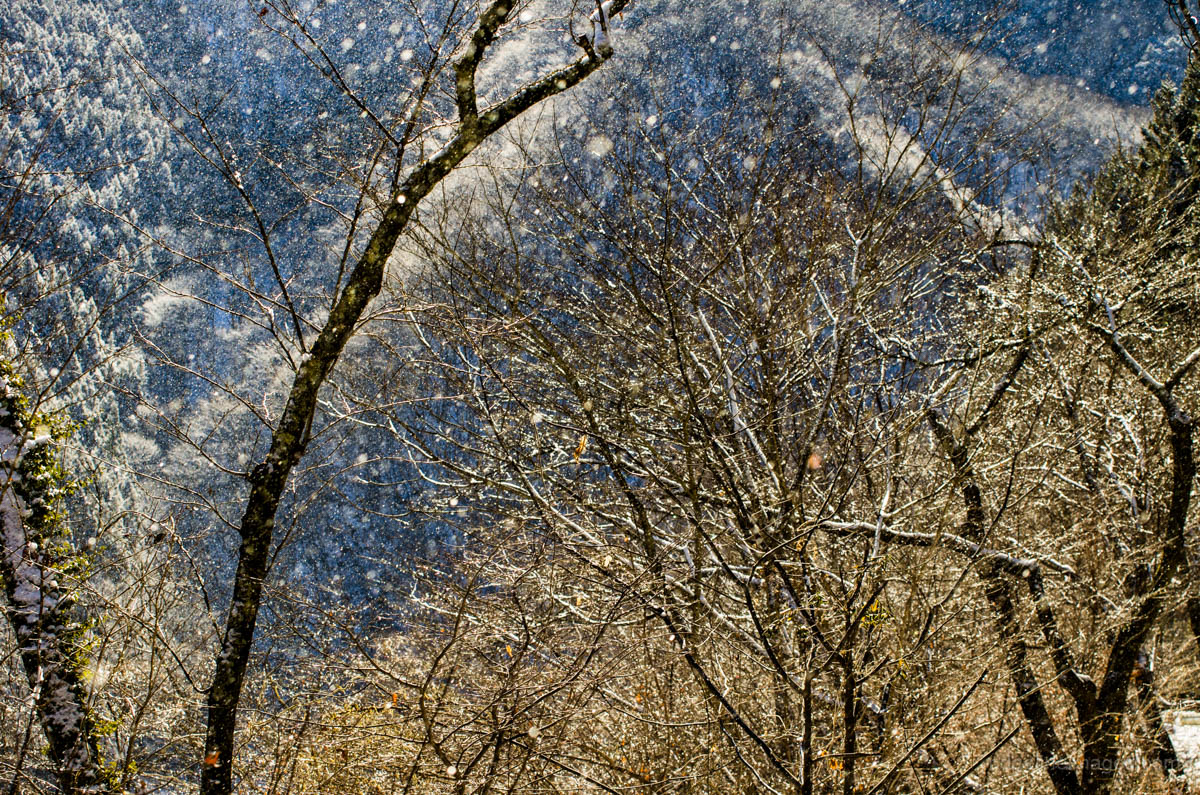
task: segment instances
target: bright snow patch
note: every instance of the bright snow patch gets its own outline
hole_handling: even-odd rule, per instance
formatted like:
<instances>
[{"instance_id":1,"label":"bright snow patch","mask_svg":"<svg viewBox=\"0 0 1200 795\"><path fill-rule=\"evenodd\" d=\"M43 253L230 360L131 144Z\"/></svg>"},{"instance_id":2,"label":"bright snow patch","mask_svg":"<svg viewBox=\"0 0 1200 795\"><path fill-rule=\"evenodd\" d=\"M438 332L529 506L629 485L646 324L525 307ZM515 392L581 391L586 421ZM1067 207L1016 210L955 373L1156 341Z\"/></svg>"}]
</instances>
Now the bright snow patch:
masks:
<instances>
[{"instance_id":1,"label":"bright snow patch","mask_svg":"<svg viewBox=\"0 0 1200 795\"><path fill-rule=\"evenodd\" d=\"M603 157L609 154L614 148L614 144L610 138L602 134L598 134L588 140L586 146L588 152L594 156L599 157Z\"/></svg>"},{"instance_id":2,"label":"bright snow patch","mask_svg":"<svg viewBox=\"0 0 1200 795\"><path fill-rule=\"evenodd\" d=\"M1177 710L1166 713L1163 717L1164 724L1189 783L1193 787L1200 785L1200 712L1183 710Z\"/></svg>"}]
</instances>

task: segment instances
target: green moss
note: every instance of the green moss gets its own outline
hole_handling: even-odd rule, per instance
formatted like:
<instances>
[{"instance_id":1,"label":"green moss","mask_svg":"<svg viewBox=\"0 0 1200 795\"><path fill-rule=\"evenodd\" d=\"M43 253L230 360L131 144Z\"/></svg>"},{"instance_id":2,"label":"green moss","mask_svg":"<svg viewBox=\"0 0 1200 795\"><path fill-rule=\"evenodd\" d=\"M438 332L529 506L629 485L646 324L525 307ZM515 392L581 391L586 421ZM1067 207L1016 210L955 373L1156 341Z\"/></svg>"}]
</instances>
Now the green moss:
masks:
<instances>
[{"instance_id":1,"label":"green moss","mask_svg":"<svg viewBox=\"0 0 1200 795\"><path fill-rule=\"evenodd\" d=\"M23 382L8 361L0 360L0 413L9 427L23 439L24 454L20 456L13 487L25 506L24 528L26 539L37 544L40 564L58 574L61 584L84 581L93 573L95 566L94 554L79 548L72 541L66 509L67 500L79 487L63 466L59 445L79 429L62 414L33 411L22 390ZM90 744L96 745L99 738L113 734L119 726L118 722L99 719L89 707L82 691L84 683L91 679L90 661L94 650L93 621L83 616L79 608L60 586L54 596L59 600L43 619L43 623L53 625L59 652L69 661L69 674L80 688L76 699L88 722L84 730ZM122 764L108 763L98 757L102 787L109 791L119 791L121 781L129 775ZM32 440L48 436L48 441L32 444ZM0 330L0 344L7 332Z\"/></svg>"}]
</instances>

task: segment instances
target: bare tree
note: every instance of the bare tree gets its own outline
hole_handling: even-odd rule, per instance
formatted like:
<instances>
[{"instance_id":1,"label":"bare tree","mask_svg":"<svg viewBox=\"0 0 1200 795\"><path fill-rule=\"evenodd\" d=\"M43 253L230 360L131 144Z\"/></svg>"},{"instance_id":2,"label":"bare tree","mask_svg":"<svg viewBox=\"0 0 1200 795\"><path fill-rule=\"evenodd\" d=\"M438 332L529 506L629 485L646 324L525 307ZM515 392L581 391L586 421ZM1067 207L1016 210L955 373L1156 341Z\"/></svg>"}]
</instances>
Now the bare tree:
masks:
<instances>
[{"instance_id":1,"label":"bare tree","mask_svg":"<svg viewBox=\"0 0 1200 795\"><path fill-rule=\"evenodd\" d=\"M910 101L946 96L945 105L890 106L861 89L848 100L854 157L801 121L778 92L746 107L775 107L766 117L729 111L718 135L654 128L615 133L599 158L520 175L528 215L499 202L485 224L461 228L454 213L423 219L433 268L426 283L431 308L415 316L434 400L391 418L437 495L444 518L475 549L476 595L432 603L468 635L489 633L537 665L588 658L607 676L582 676L574 693L626 737L645 732L647 763L612 765L612 746L575 744L563 733L539 747L578 774L609 784L686 782L699 789L727 786L803 792L889 788L916 759L928 779L952 788L971 776L951 765L940 735L972 715L988 666L964 673L947 662L968 654L973 630L939 628L942 612L969 600L962 572L936 572L945 551L936 532L900 532L893 518L923 500L912 491L929 468L924 416L964 366L948 349L951 299L980 278L971 271L997 231L961 187L967 173L992 180L975 147L1014 134L999 126L968 140L954 122L979 95L938 90L962 84L962 62L926 55ZM482 716L501 691L487 690L467 713ZM956 690L933 687L953 672ZM952 534L969 555L974 541ZM479 665L490 654L474 646Z\"/></svg>"},{"instance_id":2,"label":"bare tree","mask_svg":"<svg viewBox=\"0 0 1200 795\"><path fill-rule=\"evenodd\" d=\"M552 11L564 22L583 26L573 41L581 55L528 80L515 83L497 75L481 86L480 73L503 37L520 34L534 18L524 4L505 0L445 7L406 6L404 11L425 34L424 50L405 54L415 79L403 97L387 96L377 102L354 85L348 65L318 31L316 12L285 2L268 2L257 17L331 84L366 122L365 133L353 139L362 148L339 180L358 194L346 210L342 266L328 272L309 272L307 262L287 262L276 238L279 223L294 211L287 208L274 217L272 199L249 181L251 164L244 164L220 136L209 110L189 103L162 82L147 83L163 110L202 158L223 177L236 200L243 203L247 238L259 247L271 289L259 290L251 278L237 287L259 305L267 327L292 371L283 390L282 410L265 421L268 438L262 458L244 473L250 489L236 526L241 539L231 597L207 702L208 722L200 789L205 793L231 793L237 712L276 540L275 520L291 474L309 447L321 389L384 283L388 260L424 198L486 140L536 104L583 81L612 55L611 18L624 10L627 0L610 0L592 7L563 4ZM301 284L318 284L324 299L303 301L293 294ZM301 188L301 204L326 202Z\"/></svg>"},{"instance_id":3,"label":"bare tree","mask_svg":"<svg viewBox=\"0 0 1200 795\"><path fill-rule=\"evenodd\" d=\"M589 661L597 673L545 687L574 697L622 734L672 732L636 766L599 741L588 748L564 729L537 748L588 781L727 786L808 792L826 789L885 791L910 775L941 790L1014 788L1035 778L1063 793L1160 786L1178 770L1158 701L1184 689L1195 663L1168 664L1187 592L1182 574L1193 480L1190 401L1194 326L1179 322L1191 303L1194 68L1178 94L1162 94L1143 149L1112 162L1089 191L1062 205L1041 241L977 202L989 159L953 133L960 94L944 106L928 99L962 75L930 60L916 73L924 106L876 115L857 83L848 116L855 157L847 162L772 116L757 127L732 113L723 139L641 131L611 136L595 161L521 174L533 218L496 205L486 223L460 229L456 212L425 219L431 307L414 318L434 400L389 418L436 493L430 508L467 541L469 579L426 602L451 628L441 647L455 659L443 693L446 723L418 734L434 746L468 734L474 761L489 748L530 749L519 729L537 713L536 686L514 700L501 679L469 696L462 684L517 653L547 671L553 660ZM481 726L496 704L519 705L504 720ZM1130 735L1150 752L1137 761Z\"/></svg>"}]
</instances>

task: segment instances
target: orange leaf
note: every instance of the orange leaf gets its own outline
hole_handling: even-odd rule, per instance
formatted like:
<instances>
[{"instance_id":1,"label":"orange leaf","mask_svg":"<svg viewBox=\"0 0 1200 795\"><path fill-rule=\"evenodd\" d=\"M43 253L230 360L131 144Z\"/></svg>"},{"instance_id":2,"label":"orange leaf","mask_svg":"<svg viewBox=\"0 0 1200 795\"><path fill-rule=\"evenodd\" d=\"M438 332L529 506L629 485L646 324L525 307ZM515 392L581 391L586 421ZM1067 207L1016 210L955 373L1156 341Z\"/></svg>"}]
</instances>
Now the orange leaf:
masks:
<instances>
[{"instance_id":1,"label":"orange leaf","mask_svg":"<svg viewBox=\"0 0 1200 795\"><path fill-rule=\"evenodd\" d=\"M209 767L215 766L219 763L220 753L219 751L213 751L204 757L204 764Z\"/></svg>"}]
</instances>

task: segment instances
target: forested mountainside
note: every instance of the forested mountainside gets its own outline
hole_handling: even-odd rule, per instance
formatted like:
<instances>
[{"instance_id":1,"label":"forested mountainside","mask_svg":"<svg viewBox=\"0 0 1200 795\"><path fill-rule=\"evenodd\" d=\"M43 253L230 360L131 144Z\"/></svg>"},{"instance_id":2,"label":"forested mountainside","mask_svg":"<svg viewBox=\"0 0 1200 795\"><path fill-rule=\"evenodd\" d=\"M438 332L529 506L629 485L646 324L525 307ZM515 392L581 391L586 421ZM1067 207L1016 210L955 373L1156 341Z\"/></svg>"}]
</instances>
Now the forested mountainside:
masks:
<instances>
[{"instance_id":1,"label":"forested mountainside","mask_svg":"<svg viewBox=\"0 0 1200 795\"><path fill-rule=\"evenodd\" d=\"M1184 0L1013 2L560 0L16 2L0 12L0 274L4 288L0 579L5 589L0 716L0 778L10 792L1161 792L1194 774L1177 715L1199 697L1200 584L1193 577L1196 379L1197 9Z\"/></svg>"},{"instance_id":2,"label":"forested mountainside","mask_svg":"<svg viewBox=\"0 0 1200 795\"><path fill-rule=\"evenodd\" d=\"M1170 23L1169 14L1163 3L1150 0L1131 2L1052 0L1037 3L1020 1L1004 6L995 27L1004 36L996 50L1015 68L1031 76L1054 76L1120 102L1142 103L1155 92L1164 79L1178 80L1183 46ZM907 13L942 30L959 30L995 15L995 5L969 0L962 2L900 3Z\"/></svg>"},{"instance_id":3,"label":"forested mountainside","mask_svg":"<svg viewBox=\"0 0 1200 795\"><path fill-rule=\"evenodd\" d=\"M916 35L929 35L938 47L950 47L981 25L997 31L971 52L964 70L975 112L1007 126L991 167L1005 170L1003 188L976 174L979 183L1004 194L988 200L1032 213L1048 185L1061 190L1096 166L1120 141L1134 141L1145 115L1145 99L1092 91L1025 52L1026 27L1001 14L995 22L959 11L942 20L931 7L902 8L866 3L821 4L795 9L779 4L719 3L678 8L647 3L631 8L621 24L630 55L553 107L569 117L557 121L581 149L613 140L631 122L653 117L684 131L715 125L728 108L753 125L763 103L784 103L816 138L833 139L850 129L838 76L855 75L870 92L904 92L907 74L894 60ZM424 33L414 17L346 3L313 11L310 33L324 48L316 66L268 27L272 12L234 1L227 7L148 3L130 10L150 47L173 56L147 65L176 100L207 111L208 132L229 146L227 171L240 171L283 224L272 236L278 260L300 276L315 256L331 263L343 254L335 206L311 202L295 213L301 194L337 180L336 171L368 152L359 103L388 102L399 74L412 74ZM175 262L163 290L146 292L141 328L166 361L191 357L221 372L193 374L170 365L155 378L170 398L209 396L179 401L175 425L191 425L221 463L206 472L206 488L241 505L228 474L253 457L245 444L258 430L241 428L211 384L248 378L257 390L263 350L244 336L260 331L235 327L237 316L258 310L225 279L206 279L210 265ZM322 583L335 578L359 597L381 596L386 606L407 581L383 576L375 553L392 528L346 509L344 498L305 497L309 528L337 527L288 552L302 583ZM172 170L186 172L195 191L180 214L196 227L166 230L180 239L170 247L195 255L197 240L211 252L244 245L216 218L243 204L235 189L184 145ZM370 426L358 425L326 466L344 481L319 488L359 493L389 517L411 510L407 461L380 462L374 477L353 476L353 462L381 445ZM134 428L127 441L155 467L193 470L198 463L190 443L183 448L144 427ZM1148 6L1131 16L1145 36L1111 52L1114 60L1139 47L1168 46L1179 39L1169 21ZM552 65L563 49L525 28L497 50L498 68L536 45L540 61ZM405 551L421 551L441 530L435 524L398 541ZM1183 56L1156 61L1163 74L1178 76ZM867 81L857 62L869 56L876 69ZM209 291L197 301L178 300L193 291ZM213 531L204 512L197 533ZM774 78L786 82L786 90L770 87ZM1054 42L1053 30L1033 25Z\"/></svg>"}]
</instances>

